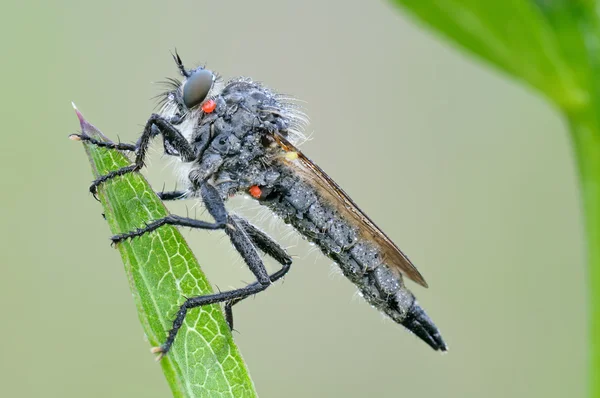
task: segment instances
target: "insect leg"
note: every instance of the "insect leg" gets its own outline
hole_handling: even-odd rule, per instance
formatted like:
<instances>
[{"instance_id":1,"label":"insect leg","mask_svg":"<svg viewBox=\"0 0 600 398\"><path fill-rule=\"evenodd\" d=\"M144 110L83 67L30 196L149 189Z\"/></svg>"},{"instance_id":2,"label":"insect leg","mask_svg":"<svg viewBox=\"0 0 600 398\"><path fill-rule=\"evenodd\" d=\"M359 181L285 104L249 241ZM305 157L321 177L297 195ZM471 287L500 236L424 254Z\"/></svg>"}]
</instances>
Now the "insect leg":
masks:
<instances>
[{"instance_id":1,"label":"insect leg","mask_svg":"<svg viewBox=\"0 0 600 398\"><path fill-rule=\"evenodd\" d=\"M97 146L106 148L127 151L136 151L136 145L132 144L120 143L101 141L88 136L85 134L73 134L69 137L75 137L79 140L84 141Z\"/></svg>"},{"instance_id":2,"label":"insect leg","mask_svg":"<svg viewBox=\"0 0 600 398\"><path fill-rule=\"evenodd\" d=\"M89 142L93 144L108 148L130 150L135 151L136 155L134 164L111 172L96 179L90 187L90 192L95 195L99 185L106 181L115 177L139 170L144 166L144 162L149 144L151 139L161 134L165 143L165 150L171 154L177 154L184 162L194 160L195 158L195 152L193 148L185 138L173 125L170 121L157 114L153 114L148 120L141 136L134 146L127 144L102 143L84 134L75 135L81 140Z\"/></svg>"},{"instance_id":3,"label":"insect leg","mask_svg":"<svg viewBox=\"0 0 600 398\"><path fill-rule=\"evenodd\" d=\"M111 239L114 244L117 244L127 239L138 237L153 231L164 225L168 225L188 227L192 228L213 230L226 228L226 224L223 222L215 222L215 223L198 220L191 218L183 217L176 215L169 215L165 217L155 220L146 224L146 226L126 233L113 236Z\"/></svg>"},{"instance_id":4,"label":"insect leg","mask_svg":"<svg viewBox=\"0 0 600 398\"><path fill-rule=\"evenodd\" d=\"M274 259L283 265L288 265L292 263L292 259L280 245L264 232L240 216L235 215L231 215L244 229L252 241L260 250Z\"/></svg>"},{"instance_id":5,"label":"insect leg","mask_svg":"<svg viewBox=\"0 0 600 398\"><path fill-rule=\"evenodd\" d=\"M222 302L226 302L226 317L229 324L233 326L231 306L249 296L257 293L267 288L271 282L280 278L289 270L291 259L283 249L267 235L242 218L238 216L228 214L221 196L214 186L204 181L200 187L200 195L208 211L216 221L226 224L225 232L229 235L231 242L256 277L257 281L242 288L204 296L200 296L187 299L178 311L172 327L164 344L153 350L161 356L166 354L172 345L189 309L205 305ZM257 248L270 255L284 265L282 269L272 275L268 275Z\"/></svg>"},{"instance_id":6,"label":"insect leg","mask_svg":"<svg viewBox=\"0 0 600 398\"><path fill-rule=\"evenodd\" d=\"M231 217L237 221L238 225L242 226L256 247L282 264L282 268L269 276L271 283L275 282L284 276L290 269L292 263L292 259L285 251L282 247L265 233L239 216L231 215ZM232 306L243 300L243 298L239 298L227 302L224 307L225 316L230 329L233 329L233 319Z\"/></svg>"},{"instance_id":7,"label":"insect leg","mask_svg":"<svg viewBox=\"0 0 600 398\"><path fill-rule=\"evenodd\" d=\"M242 299L266 289L271 283L269 276L259 255L254 245L241 225L232 217L228 217L228 221L226 231L233 245L236 249L257 279L256 283L250 284L245 287L229 291L189 298L181 305L173 322L172 327L164 344L159 347L154 348L152 352L160 353L159 358L166 354L172 345L179 330L183 324L186 315L188 310L206 305Z\"/></svg>"},{"instance_id":8,"label":"insect leg","mask_svg":"<svg viewBox=\"0 0 600 398\"><path fill-rule=\"evenodd\" d=\"M186 195L188 191L164 191L160 192L156 192L160 199L164 201L168 201L186 199Z\"/></svg>"},{"instance_id":9,"label":"insect leg","mask_svg":"<svg viewBox=\"0 0 600 398\"><path fill-rule=\"evenodd\" d=\"M265 289L271 284L271 278L278 279L289 270L290 258L285 251L260 230L237 216L229 216L219 193L213 186L205 182L200 186L200 195L208 211L215 220L213 223L172 215L151 222L144 227L131 232L113 237L113 242L118 243L125 239L136 237L152 231L166 224L204 229L217 229L224 228L233 245L256 277L258 281L242 288L214 294L189 298L180 306L166 341L162 346L155 348L154 352L164 355L168 352L174 341L178 331L182 325L188 310L200 306L222 302L236 302ZM283 269L269 276L257 251L257 247L265 248L275 258L288 264Z\"/></svg>"},{"instance_id":10,"label":"insect leg","mask_svg":"<svg viewBox=\"0 0 600 398\"><path fill-rule=\"evenodd\" d=\"M232 306L238 303L248 297L249 296L238 298L225 302L224 309L226 320L229 326L230 330L233 330L234 326L233 317ZM281 269L268 276L272 284L284 276L289 271L291 267L291 263L289 264L284 264ZM257 281L250 286L259 284Z\"/></svg>"},{"instance_id":11,"label":"insect leg","mask_svg":"<svg viewBox=\"0 0 600 398\"><path fill-rule=\"evenodd\" d=\"M222 229L226 228L228 219L226 210L223 202L215 188L205 182L200 190L204 202L211 202L220 201L221 207L220 211L211 210L214 206L206 205L211 215L216 221L213 223L195 219L171 214L165 217L147 223L145 227L136 229L136 230L114 236L110 239L116 244L128 239L141 236L157 229L164 225L169 225L211 230ZM175 192L170 192L166 194L172 194Z\"/></svg>"},{"instance_id":12,"label":"insect leg","mask_svg":"<svg viewBox=\"0 0 600 398\"><path fill-rule=\"evenodd\" d=\"M205 183L200 187L200 193L204 202L212 217L216 220L213 223L195 219L171 214L165 217L147 223L145 227L136 229L136 230L114 236L111 238L114 244L120 243L124 240L140 236L153 231L164 225L169 225L211 230L222 229L226 228L228 220L228 215L223 202L217 190L211 184Z\"/></svg>"}]
</instances>

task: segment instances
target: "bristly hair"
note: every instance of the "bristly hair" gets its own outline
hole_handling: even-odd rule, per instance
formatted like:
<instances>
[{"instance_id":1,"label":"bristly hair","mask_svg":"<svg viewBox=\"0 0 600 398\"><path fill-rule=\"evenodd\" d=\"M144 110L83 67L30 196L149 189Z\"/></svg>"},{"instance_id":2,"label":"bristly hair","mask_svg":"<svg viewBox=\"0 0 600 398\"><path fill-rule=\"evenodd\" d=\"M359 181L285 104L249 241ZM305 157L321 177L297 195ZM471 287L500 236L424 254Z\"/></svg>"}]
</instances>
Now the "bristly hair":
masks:
<instances>
[{"instance_id":1,"label":"bristly hair","mask_svg":"<svg viewBox=\"0 0 600 398\"><path fill-rule=\"evenodd\" d=\"M296 146L300 145L308 140L304 132L309 123L309 118L303 110L297 99L291 96L277 93L262 83L254 80L248 77L239 77L231 79L227 82L226 86L237 83L244 84L251 84L256 86L265 92L269 96L274 99L279 103L280 107L270 107L264 104L261 111L277 114L288 119L290 123L288 130L289 138L290 142Z\"/></svg>"},{"instance_id":2,"label":"bristly hair","mask_svg":"<svg viewBox=\"0 0 600 398\"><path fill-rule=\"evenodd\" d=\"M156 84L158 84L165 88L166 90L151 98L157 100L157 105L156 103L155 109L159 109L165 106L168 100L169 102L169 97L173 92L178 90L181 86L182 82L178 79L167 77L165 81L160 81Z\"/></svg>"}]
</instances>

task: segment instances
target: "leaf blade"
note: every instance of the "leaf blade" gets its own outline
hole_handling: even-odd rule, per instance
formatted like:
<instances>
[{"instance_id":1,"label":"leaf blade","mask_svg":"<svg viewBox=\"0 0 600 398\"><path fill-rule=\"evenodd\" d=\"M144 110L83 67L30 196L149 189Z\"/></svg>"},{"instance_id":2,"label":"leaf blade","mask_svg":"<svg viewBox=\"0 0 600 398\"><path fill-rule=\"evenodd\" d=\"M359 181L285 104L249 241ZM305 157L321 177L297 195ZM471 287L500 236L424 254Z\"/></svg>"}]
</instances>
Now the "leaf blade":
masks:
<instances>
[{"instance_id":1,"label":"leaf blade","mask_svg":"<svg viewBox=\"0 0 600 398\"><path fill-rule=\"evenodd\" d=\"M589 376L590 382L589 397L600 397L600 337L600 210L600 77L600 21L597 0L511 0L486 2L473 0L393 0L396 5L404 7L416 17L466 49L541 91L560 108L569 124L578 167L585 217L587 240L590 318ZM483 46L484 39L468 34L466 24L460 24L452 14L445 15L435 8L441 4L460 11L461 7L473 12L477 21L493 32L502 32L502 22L515 27L515 21L522 34L489 35L500 39L509 50L503 54ZM515 67L513 62L520 62L521 67Z\"/></svg>"},{"instance_id":2,"label":"leaf blade","mask_svg":"<svg viewBox=\"0 0 600 398\"><path fill-rule=\"evenodd\" d=\"M192 252L176 228L164 225L156 231L118 244L138 312L139 318L150 343L157 346L163 343L175 314L184 298L212 293L211 285L203 274ZM171 350L160 362L174 397L257 397L254 386L243 360L234 342L219 305L213 305L190 310ZM167 210L140 173L132 173L108 181L99 188L98 195L104 208L104 213L112 234L124 233L143 226L147 222L168 215ZM95 178L130 164L129 159L119 152L84 143ZM106 140L104 136L77 111L83 133L96 138Z\"/></svg>"},{"instance_id":3,"label":"leaf blade","mask_svg":"<svg viewBox=\"0 0 600 398\"><path fill-rule=\"evenodd\" d=\"M562 46L544 12L532 2L520 0L493 1L489 2L474 0L392 0L395 5L405 8L413 16L450 40L507 73L522 80L544 93L563 109L579 109L587 104L590 99L585 84L585 76L581 76L566 59Z\"/></svg>"}]
</instances>

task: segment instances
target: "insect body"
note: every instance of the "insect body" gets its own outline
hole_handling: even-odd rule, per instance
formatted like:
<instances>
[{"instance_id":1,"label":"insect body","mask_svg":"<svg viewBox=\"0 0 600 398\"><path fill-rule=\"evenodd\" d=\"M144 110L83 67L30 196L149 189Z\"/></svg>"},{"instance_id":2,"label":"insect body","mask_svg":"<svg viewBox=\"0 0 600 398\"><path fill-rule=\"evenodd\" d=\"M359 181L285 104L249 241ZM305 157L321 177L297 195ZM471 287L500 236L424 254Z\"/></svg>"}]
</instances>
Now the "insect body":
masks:
<instances>
[{"instance_id":1,"label":"insect body","mask_svg":"<svg viewBox=\"0 0 600 398\"><path fill-rule=\"evenodd\" d=\"M136 152L135 164L96 179L90 189L94 193L99 185L110 179L141 168L151 139L160 134L163 138L165 153L181 159L181 170L187 183L187 190L158 193L163 200L199 198L216 222L207 222L173 215L157 220L138 230L113 237L114 243L150 232L166 224L203 229L223 229L258 281L243 288L188 299L181 305L165 343L154 351L165 355L173 343L188 309L222 301L229 326L233 325L232 306L247 297L263 290L286 274L292 262L290 257L273 239L246 220L227 211L223 203L231 196L244 191L282 218L339 265L344 275L356 284L364 298L372 305L414 333L434 349L443 351L447 348L437 328L419 305L403 281L403 275L426 287L425 280L410 261L378 227L365 215L333 180L296 148L305 118L289 100L248 79L238 78L224 84L210 71L201 67L191 70L186 70L177 54L175 59L184 81L169 80L169 89L162 97L161 113L150 116L142 135L135 145L100 142L83 134L75 137L105 147ZM268 254L283 266L278 272L268 275L258 251Z\"/></svg>"}]
</instances>

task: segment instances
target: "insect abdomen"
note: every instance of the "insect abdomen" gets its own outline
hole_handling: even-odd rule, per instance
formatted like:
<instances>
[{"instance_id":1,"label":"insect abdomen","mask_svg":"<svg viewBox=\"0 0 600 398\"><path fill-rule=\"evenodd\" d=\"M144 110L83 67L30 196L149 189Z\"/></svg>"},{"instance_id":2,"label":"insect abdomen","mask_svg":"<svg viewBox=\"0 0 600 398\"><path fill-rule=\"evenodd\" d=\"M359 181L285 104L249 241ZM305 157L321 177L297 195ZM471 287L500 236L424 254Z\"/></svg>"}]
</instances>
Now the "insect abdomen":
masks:
<instances>
[{"instance_id":1,"label":"insect abdomen","mask_svg":"<svg viewBox=\"0 0 600 398\"><path fill-rule=\"evenodd\" d=\"M355 225L341 216L334 206L319 196L317 189L281 164L277 170L281 176L275 185L269 201L262 203L268 206L307 239L320 247L321 251L339 265L344 275L357 285L363 297L372 305L387 315L396 322L404 325L420 337L435 349L445 350L446 347L436 327L417 303L413 295L404 285L401 275L391 271L384 261L377 245L361 235Z\"/></svg>"}]
</instances>

